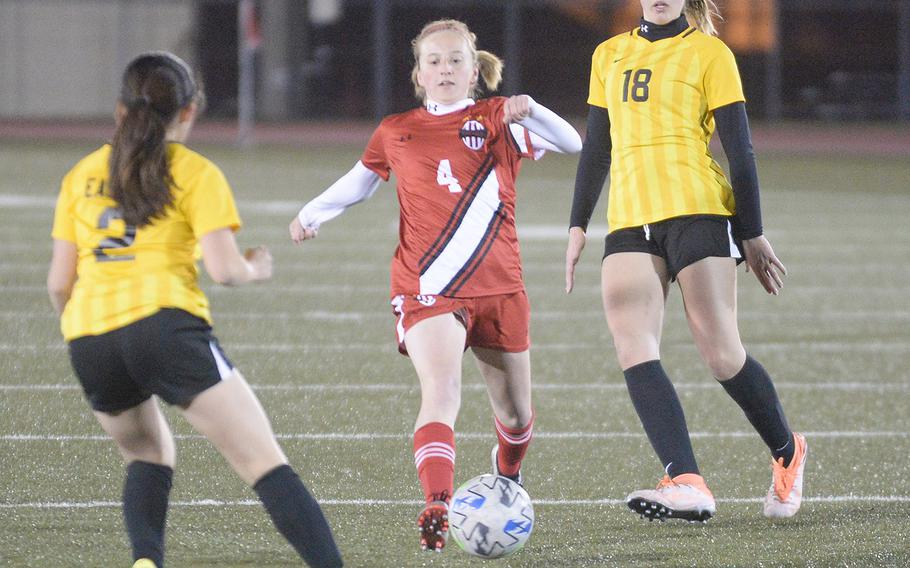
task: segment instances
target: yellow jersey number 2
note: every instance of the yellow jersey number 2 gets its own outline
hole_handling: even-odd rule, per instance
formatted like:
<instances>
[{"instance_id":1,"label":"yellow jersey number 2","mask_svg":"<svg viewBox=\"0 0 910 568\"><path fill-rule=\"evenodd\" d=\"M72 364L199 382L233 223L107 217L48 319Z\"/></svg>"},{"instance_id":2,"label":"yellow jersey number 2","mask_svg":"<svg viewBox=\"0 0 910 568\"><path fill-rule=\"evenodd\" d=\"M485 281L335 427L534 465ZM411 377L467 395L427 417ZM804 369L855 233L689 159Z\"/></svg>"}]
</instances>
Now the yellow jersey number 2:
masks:
<instances>
[{"instance_id":1,"label":"yellow jersey number 2","mask_svg":"<svg viewBox=\"0 0 910 568\"><path fill-rule=\"evenodd\" d=\"M136 231L136 226L125 224L124 233L122 237L104 237L93 251L97 262L126 261L135 259L134 255L109 255L109 251L126 248L132 245L135 239ZM112 221L122 219L122 214L118 208L112 207L107 207L102 212L98 219L97 228L102 231L109 228Z\"/></svg>"}]
</instances>

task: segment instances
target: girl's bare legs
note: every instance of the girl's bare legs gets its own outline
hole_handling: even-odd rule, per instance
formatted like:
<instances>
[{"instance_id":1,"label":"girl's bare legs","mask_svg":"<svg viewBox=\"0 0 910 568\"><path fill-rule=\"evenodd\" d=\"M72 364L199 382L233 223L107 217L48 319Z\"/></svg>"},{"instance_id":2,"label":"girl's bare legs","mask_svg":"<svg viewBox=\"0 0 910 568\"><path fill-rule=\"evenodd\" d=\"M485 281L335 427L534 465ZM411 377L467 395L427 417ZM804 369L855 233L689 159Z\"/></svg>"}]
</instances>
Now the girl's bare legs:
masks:
<instances>
[{"instance_id":1,"label":"girl's bare legs","mask_svg":"<svg viewBox=\"0 0 910 568\"><path fill-rule=\"evenodd\" d=\"M531 400L531 380L529 351L514 353L476 347L472 349L479 369L486 382L488 395L493 409L498 442L492 453L494 472L512 478L521 483L520 466L531 440L533 424L533 412Z\"/></svg>"},{"instance_id":2,"label":"girl's bare legs","mask_svg":"<svg viewBox=\"0 0 910 568\"><path fill-rule=\"evenodd\" d=\"M287 460L276 440L269 420L258 400L239 371L234 370L233 375L199 394L182 412L190 424L213 444L243 481L252 486L265 474L277 467L286 464Z\"/></svg>"},{"instance_id":3,"label":"girl's bare legs","mask_svg":"<svg viewBox=\"0 0 910 568\"><path fill-rule=\"evenodd\" d=\"M673 477L688 473L699 474L689 438L684 413L674 388L660 361L660 345L666 300L669 286L669 274L663 258L644 253L629 252L607 255L602 264L602 288L605 313L630 396L647 435L668 476Z\"/></svg>"},{"instance_id":4,"label":"girl's bare legs","mask_svg":"<svg viewBox=\"0 0 910 568\"><path fill-rule=\"evenodd\" d=\"M421 403L415 426L415 432L428 423L439 422L453 428L460 408L462 361L466 336L465 327L451 314L443 314L420 321L408 330L405 339L407 350L418 376L421 389Z\"/></svg>"},{"instance_id":5,"label":"girl's bare legs","mask_svg":"<svg viewBox=\"0 0 910 568\"><path fill-rule=\"evenodd\" d=\"M106 433L111 436L124 460L127 464L138 460L173 468L175 464L175 448L173 438L167 423L154 398L150 398L139 405L115 414L94 411L95 416Z\"/></svg>"},{"instance_id":6,"label":"girl's bare legs","mask_svg":"<svg viewBox=\"0 0 910 568\"><path fill-rule=\"evenodd\" d=\"M616 253L605 257L602 266L602 297L606 318L613 340L620 366L624 370L640 363L660 358L660 344L665 306L669 282L669 278L664 261L658 257L642 253Z\"/></svg>"},{"instance_id":7,"label":"girl's bare legs","mask_svg":"<svg viewBox=\"0 0 910 568\"><path fill-rule=\"evenodd\" d=\"M255 490L277 528L310 566L327 567L342 566L342 561L328 524L319 506L291 467L276 440L269 420L258 400L239 371L234 370L231 376L196 396L182 412L194 428L210 440L239 476Z\"/></svg>"},{"instance_id":8,"label":"girl's bare legs","mask_svg":"<svg viewBox=\"0 0 910 568\"><path fill-rule=\"evenodd\" d=\"M175 449L172 435L155 399L150 398L134 407L112 414L95 411L95 415L102 427L114 440L127 465L122 496L124 521L130 541L134 559L147 558L159 566L163 565L166 518L175 461Z\"/></svg>"},{"instance_id":9,"label":"girl's bare legs","mask_svg":"<svg viewBox=\"0 0 910 568\"><path fill-rule=\"evenodd\" d=\"M803 470L807 453L807 445L803 436L792 432L770 376L762 366L745 352L741 342L737 322L735 261L731 258L710 257L697 262L680 271L679 280L686 308L687 320L700 353L714 376L739 406L772 453L772 485L765 499L764 514L770 517L791 517L797 512L801 504Z\"/></svg>"},{"instance_id":10,"label":"girl's bare legs","mask_svg":"<svg viewBox=\"0 0 910 568\"><path fill-rule=\"evenodd\" d=\"M461 370L467 330L450 312L425 319L406 330L405 345L417 373L421 388L421 403L416 422L413 443L415 464L424 494L426 505L416 521L420 532L420 547L426 550L441 550L445 545L448 528L447 505L453 493L455 453L454 426L461 402Z\"/></svg>"},{"instance_id":11,"label":"girl's bare legs","mask_svg":"<svg viewBox=\"0 0 910 568\"><path fill-rule=\"evenodd\" d=\"M737 306L735 260L731 258L709 257L696 262L680 271L678 279L685 307L686 318L698 350L714 377L721 381L732 378L743 366L746 356L740 337L737 322Z\"/></svg>"},{"instance_id":12,"label":"girl's bare legs","mask_svg":"<svg viewBox=\"0 0 910 568\"><path fill-rule=\"evenodd\" d=\"M604 308L631 399L651 444L658 456L670 481L663 483L658 490L635 491L626 498L630 508L642 515L652 518L674 517L692 520L705 520L714 514L714 500L701 478L691 445L684 413L675 390L660 361L660 340L669 281L669 275L664 261L658 257L643 253L616 253L606 257L602 266Z\"/></svg>"}]
</instances>

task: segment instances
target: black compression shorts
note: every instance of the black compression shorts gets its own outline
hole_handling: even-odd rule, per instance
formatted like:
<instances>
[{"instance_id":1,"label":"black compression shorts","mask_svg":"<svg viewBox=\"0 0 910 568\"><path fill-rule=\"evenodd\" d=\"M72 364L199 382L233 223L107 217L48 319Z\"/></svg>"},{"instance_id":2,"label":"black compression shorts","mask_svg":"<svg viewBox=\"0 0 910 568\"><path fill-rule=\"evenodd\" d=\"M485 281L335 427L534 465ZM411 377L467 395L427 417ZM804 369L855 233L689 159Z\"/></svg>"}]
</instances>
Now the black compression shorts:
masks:
<instances>
[{"instance_id":1,"label":"black compression shorts","mask_svg":"<svg viewBox=\"0 0 910 568\"><path fill-rule=\"evenodd\" d=\"M663 258L666 263L672 282L682 269L704 258L711 257L735 258L738 263L744 261L741 242L733 237L729 217L717 215L691 215L672 218L646 225L616 230L608 234L605 240L604 258L611 254L623 252L642 252Z\"/></svg>"},{"instance_id":2,"label":"black compression shorts","mask_svg":"<svg viewBox=\"0 0 910 568\"><path fill-rule=\"evenodd\" d=\"M155 394L170 404L185 406L198 394L231 375L233 367L222 351L207 322L180 309L165 308L148 317L101 335L80 337L68 342L72 365L91 407L97 411L112 413L134 407Z\"/></svg>"}]
</instances>

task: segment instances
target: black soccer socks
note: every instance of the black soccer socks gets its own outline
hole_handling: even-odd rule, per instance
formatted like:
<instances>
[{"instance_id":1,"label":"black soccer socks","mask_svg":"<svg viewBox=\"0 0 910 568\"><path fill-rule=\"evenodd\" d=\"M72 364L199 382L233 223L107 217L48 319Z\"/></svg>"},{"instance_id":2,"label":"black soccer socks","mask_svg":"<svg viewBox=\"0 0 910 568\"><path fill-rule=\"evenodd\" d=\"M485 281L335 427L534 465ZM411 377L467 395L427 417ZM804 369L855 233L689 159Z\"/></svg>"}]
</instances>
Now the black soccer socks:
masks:
<instances>
[{"instance_id":1,"label":"black soccer socks","mask_svg":"<svg viewBox=\"0 0 910 568\"><path fill-rule=\"evenodd\" d=\"M625 370L624 374L629 394L651 444L665 468L666 474L672 478L685 473L700 474L692 449L684 413L674 387L663 369L659 360L653 360L636 365Z\"/></svg>"},{"instance_id":2,"label":"black soccer socks","mask_svg":"<svg viewBox=\"0 0 910 568\"><path fill-rule=\"evenodd\" d=\"M288 465L281 465L270 471L257 481L253 487L278 530L283 535L310 566L316 568L334 568L342 566L342 560L328 524L318 503L310 494L294 470Z\"/></svg>"},{"instance_id":3,"label":"black soccer socks","mask_svg":"<svg viewBox=\"0 0 910 568\"><path fill-rule=\"evenodd\" d=\"M124 520L132 548L134 560L145 558L152 560L158 568L164 568L164 536L170 489L172 485L173 469L167 466L141 461L134 461L128 465L122 494Z\"/></svg>"},{"instance_id":4,"label":"black soccer socks","mask_svg":"<svg viewBox=\"0 0 910 568\"><path fill-rule=\"evenodd\" d=\"M775 460L784 457L784 467L789 465L794 453L793 437L771 378L763 367L748 354L743 368L730 380L719 381L728 394L741 408L750 422L771 451Z\"/></svg>"}]
</instances>

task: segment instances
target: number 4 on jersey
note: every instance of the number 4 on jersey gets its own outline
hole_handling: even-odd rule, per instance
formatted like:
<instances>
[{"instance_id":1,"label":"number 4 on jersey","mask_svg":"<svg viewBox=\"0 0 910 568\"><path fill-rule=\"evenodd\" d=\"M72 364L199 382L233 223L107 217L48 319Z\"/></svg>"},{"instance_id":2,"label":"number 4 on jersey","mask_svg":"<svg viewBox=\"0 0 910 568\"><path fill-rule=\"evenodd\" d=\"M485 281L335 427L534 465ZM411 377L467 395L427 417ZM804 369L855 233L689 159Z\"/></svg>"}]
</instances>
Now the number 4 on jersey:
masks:
<instances>
[{"instance_id":1,"label":"number 4 on jersey","mask_svg":"<svg viewBox=\"0 0 910 568\"><path fill-rule=\"evenodd\" d=\"M439 162L437 173L437 184L447 186L451 193L458 193L462 192L462 188L457 178L453 175L450 162L448 159L444 159Z\"/></svg>"}]
</instances>

